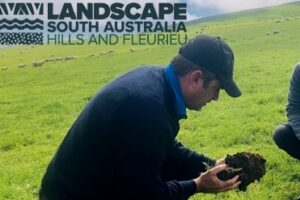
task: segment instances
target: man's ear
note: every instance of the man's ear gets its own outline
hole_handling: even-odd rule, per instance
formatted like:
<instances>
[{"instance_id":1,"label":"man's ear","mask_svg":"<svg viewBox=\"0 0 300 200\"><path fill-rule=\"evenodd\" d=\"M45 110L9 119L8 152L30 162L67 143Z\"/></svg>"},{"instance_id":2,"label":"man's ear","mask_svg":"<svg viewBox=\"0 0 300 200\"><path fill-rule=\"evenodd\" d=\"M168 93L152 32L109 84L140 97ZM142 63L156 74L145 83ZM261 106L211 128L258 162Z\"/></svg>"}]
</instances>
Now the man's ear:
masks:
<instances>
[{"instance_id":1,"label":"man's ear","mask_svg":"<svg viewBox=\"0 0 300 200\"><path fill-rule=\"evenodd\" d=\"M195 70L191 72L191 77L190 75L191 81L192 83L199 84L199 83L203 84L203 72L200 70Z\"/></svg>"}]
</instances>

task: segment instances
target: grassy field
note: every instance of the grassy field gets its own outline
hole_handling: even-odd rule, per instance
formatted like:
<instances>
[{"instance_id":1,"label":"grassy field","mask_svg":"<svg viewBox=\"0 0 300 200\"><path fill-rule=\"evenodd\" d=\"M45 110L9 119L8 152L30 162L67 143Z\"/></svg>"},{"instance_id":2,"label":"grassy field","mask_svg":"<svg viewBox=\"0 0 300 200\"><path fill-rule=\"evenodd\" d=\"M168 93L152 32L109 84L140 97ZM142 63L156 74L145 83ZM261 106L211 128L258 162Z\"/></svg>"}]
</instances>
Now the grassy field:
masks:
<instances>
[{"instance_id":1,"label":"grassy field","mask_svg":"<svg viewBox=\"0 0 300 200\"><path fill-rule=\"evenodd\" d=\"M181 130L177 138L187 146L214 158L218 158L241 151L249 151L262 154L267 160L267 173L261 181L250 186L247 192L240 193L233 191L216 195L206 194L198 194L192 197L193 200L227 199L238 200L293 200L300 194L300 163L277 148L272 140L272 133L277 124L286 121L285 109L289 80L293 67L300 59L299 55L300 49L300 3L294 3L276 7L241 12L195 21L188 26L189 36L201 33L219 35L227 41L235 52L235 77L244 95L237 99L231 99L222 91L219 101L211 103L200 112L188 112L188 119L181 121ZM37 199L40 182L47 165L67 131L81 111L95 93L104 85L119 75L140 65L149 64L166 65L177 52L179 46L49 46L27 47L4 48L0 49L0 69L7 66L7 70L0 71L0 199ZM80 57L76 60L66 61L48 62L40 68L32 68L31 63L38 60L43 60L53 57L72 56ZM100 54L111 50L115 51L113 55L104 55ZM25 68L18 68L22 64L27 64ZM129 48L134 48L136 52L130 52Z\"/></svg>"}]
</instances>

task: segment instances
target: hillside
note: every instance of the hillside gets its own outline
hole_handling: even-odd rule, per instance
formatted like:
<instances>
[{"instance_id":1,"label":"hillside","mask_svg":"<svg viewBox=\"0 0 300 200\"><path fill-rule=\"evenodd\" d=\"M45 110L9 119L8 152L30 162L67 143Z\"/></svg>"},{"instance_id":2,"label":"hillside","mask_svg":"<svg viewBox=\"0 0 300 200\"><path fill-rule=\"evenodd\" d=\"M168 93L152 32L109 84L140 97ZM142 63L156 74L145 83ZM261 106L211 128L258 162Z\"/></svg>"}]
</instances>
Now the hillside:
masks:
<instances>
[{"instance_id":1,"label":"hillside","mask_svg":"<svg viewBox=\"0 0 300 200\"><path fill-rule=\"evenodd\" d=\"M198 19L191 21L190 24L197 24L205 22L212 22L233 21L238 21L238 22L250 20L250 21L261 20L265 20L277 18L290 17L295 17L299 16L300 2L300 1L295 1L297 2L293 2L284 4L277 6L260 8L256 9L243 10L243 11L229 13Z\"/></svg>"},{"instance_id":2,"label":"hillside","mask_svg":"<svg viewBox=\"0 0 300 200\"><path fill-rule=\"evenodd\" d=\"M272 140L272 133L275 127L286 120L285 109L289 80L293 67L300 59L299 55L300 49L300 3L296 2L279 6L245 11L207 18L192 22L188 27L189 36L202 33L206 34L219 35L227 41L235 52L235 77L244 95L237 99L231 99L222 91L219 101L211 103L200 112L188 112L188 119L181 121L181 130L177 138L187 146L214 158L220 158L226 155L241 151L249 151L261 154L267 159L267 174L260 182L252 185L244 193L230 192L216 195L199 194L191 198L195 200L226 199L238 200L295 199L300 193L300 168L299 161L293 159L277 148ZM47 165L61 142L66 132L91 98L99 89L119 75L140 65L149 64L166 65L178 50L178 46L134 46L124 45L107 46L103 45L85 46L51 46L46 46L4 48L0 49L0 177L0 199L36 199L40 182ZM55 58L64 58L68 56L75 56L73 60L58 60L47 62L41 67L32 67L32 62ZM113 50L112 54L106 53Z\"/></svg>"}]
</instances>

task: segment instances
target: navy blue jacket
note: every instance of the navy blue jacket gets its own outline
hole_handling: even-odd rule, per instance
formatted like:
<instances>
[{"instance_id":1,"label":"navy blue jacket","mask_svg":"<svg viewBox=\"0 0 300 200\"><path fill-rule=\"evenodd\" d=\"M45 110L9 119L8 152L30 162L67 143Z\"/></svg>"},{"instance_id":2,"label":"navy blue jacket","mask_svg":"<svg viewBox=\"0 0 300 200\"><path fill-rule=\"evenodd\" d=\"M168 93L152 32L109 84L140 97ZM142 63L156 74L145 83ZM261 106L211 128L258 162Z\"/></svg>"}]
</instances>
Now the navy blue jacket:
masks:
<instances>
[{"instance_id":1,"label":"navy blue jacket","mask_svg":"<svg viewBox=\"0 0 300 200\"><path fill-rule=\"evenodd\" d=\"M104 88L91 100L70 129L49 165L45 175L42 181L41 192L48 200L69 199L102 199L107 200L120 199L141 200L176 199L187 198L195 193L195 183L191 180L198 176L200 172L205 171L204 163L213 164L215 161L182 146L175 138L179 130L179 125L174 106L174 95L169 84L166 80L163 68L155 67L142 67L127 73L112 82Z\"/></svg>"}]
</instances>

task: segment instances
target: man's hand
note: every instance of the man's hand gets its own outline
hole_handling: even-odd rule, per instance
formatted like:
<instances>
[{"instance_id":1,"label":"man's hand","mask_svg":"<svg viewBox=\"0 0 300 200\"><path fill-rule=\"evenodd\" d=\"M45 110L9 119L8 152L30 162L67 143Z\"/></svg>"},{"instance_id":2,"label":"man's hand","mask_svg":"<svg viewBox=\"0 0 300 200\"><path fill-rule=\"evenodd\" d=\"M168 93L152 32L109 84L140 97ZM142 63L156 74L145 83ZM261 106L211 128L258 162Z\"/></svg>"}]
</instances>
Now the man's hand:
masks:
<instances>
[{"instance_id":1,"label":"man's hand","mask_svg":"<svg viewBox=\"0 0 300 200\"><path fill-rule=\"evenodd\" d=\"M221 180L217 177L217 173L223 170L227 167L225 164L221 164L212 168L201 174L198 178L194 179L194 180L196 184L196 192L209 193L215 193L222 192L233 189L237 188L241 182L237 180L239 179L238 175L233 178L226 181Z\"/></svg>"},{"instance_id":2,"label":"man's hand","mask_svg":"<svg viewBox=\"0 0 300 200\"><path fill-rule=\"evenodd\" d=\"M217 160L215 164L215 166L222 165L220 164L225 164L225 157L222 158Z\"/></svg>"}]
</instances>

